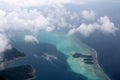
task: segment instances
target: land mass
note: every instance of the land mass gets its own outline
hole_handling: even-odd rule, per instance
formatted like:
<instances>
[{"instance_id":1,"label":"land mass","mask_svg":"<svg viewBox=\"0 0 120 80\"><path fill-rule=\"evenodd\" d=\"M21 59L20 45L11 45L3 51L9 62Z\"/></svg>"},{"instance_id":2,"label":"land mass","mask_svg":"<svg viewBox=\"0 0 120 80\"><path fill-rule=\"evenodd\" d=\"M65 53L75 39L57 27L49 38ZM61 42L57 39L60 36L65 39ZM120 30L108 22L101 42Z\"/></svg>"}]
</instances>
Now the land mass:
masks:
<instances>
[{"instance_id":1,"label":"land mass","mask_svg":"<svg viewBox=\"0 0 120 80\"><path fill-rule=\"evenodd\" d=\"M16 59L14 58L25 57L26 56L25 53L23 53L19 51L15 48L10 49L12 50L7 50L4 52L4 56L2 57L4 57L3 61L10 61Z\"/></svg>"},{"instance_id":2,"label":"land mass","mask_svg":"<svg viewBox=\"0 0 120 80\"><path fill-rule=\"evenodd\" d=\"M94 59L92 55L84 55L80 53L74 53L72 56L72 57L77 58L83 58L83 62L87 64L94 64L95 60L94 62Z\"/></svg>"},{"instance_id":3,"label":"land mass","mask_svg":"<svg viewBox=\"0 0 120 80\"><path fill-rule=\"evenodd\" d=\"M99 65L97 59L97 54L85 55L81 54L83 53L78 53L76 52L72 54L72 57L77 58L82 58L84 63L87 64L94 64L95 66L95 68L97 68L103 72L104 73L100 66ZM108 76L105 74L102 75L107 79L105 80L110 80Z\"/></svg>"},{"instance_id":4,"label":"land mass","mask_svg":"<svg viewBox=\"0 0 120 80\"><path fill-rule=\"evenodd\" d=\"M4 52L3 60L4 61L0 62L0 66L2 62L3 64L4 62L4 66L5 68L4 69L0 71L0 79L5 80L29 80L27 79L32 80L35 78L35 71L31 65L23 65L10 67L6 67L7 63L8 62L13 61L13 60L21 57L25 57L26 56L25 53L23 53L19 51L15 48L11 48L13 49L7 50Z\"/></svg>"},{"instance_id":5,"label":"land mass","mask_svg":"<svg viewBox=\"0 0 120 80\"><path fill-rule=\"evenodd\" d=\"M4 80L21 80L34 79L35 78L34 74L35 76L35 71L31 65L21 65L23 66L19 66L5 69L6 70L1 70L0 73L0 77Z\"/></svg>"}]
</instances>

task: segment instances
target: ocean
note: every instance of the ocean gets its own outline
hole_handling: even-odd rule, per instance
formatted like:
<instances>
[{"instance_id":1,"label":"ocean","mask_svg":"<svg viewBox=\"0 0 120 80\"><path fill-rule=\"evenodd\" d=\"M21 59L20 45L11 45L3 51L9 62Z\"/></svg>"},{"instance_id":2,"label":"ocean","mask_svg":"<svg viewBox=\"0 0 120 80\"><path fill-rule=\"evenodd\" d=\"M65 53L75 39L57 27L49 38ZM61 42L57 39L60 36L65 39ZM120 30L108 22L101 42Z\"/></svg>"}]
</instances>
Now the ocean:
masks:
<instances>
[{"instance_id":1,"label":"ocean","mask_svg":"<svg viewBox=\"0 0 120 80\"><path fill-rule=\"evenodd\" d=\"M112 80L120 80L120 75L119 77L120 73L120 34L119 36L120 32L119 31L114 35L106 35L98 33L95 34L90 37L86 38L81 37L81 35L77 35L78 39L82 41L96 50L98 55L98 60L100 65L104 71L111 79Z\"/></svg>"},{"instance_id":2,"label":"ocean","mask_svg":"<svg viewBox=\"0 0 120 80\"><path fill-rule=\"evenodd\" d=\"M14 66L26 64L30 64L31 65L35 68L36 72L36 80L73 80L106 80L106 78L104 74L99 68L94 65L89 64L89 65L84 63L82 59L77 59L72 57L72 53L75 52L81 53L85 55L96 54L91 48L87 46L83 43L80 41L76 41L73 36L72 38L68 36L63 33L55 33L53 32L49 33L45 32L41 32L37 35L38 41L39 39L39 44L33 43L28 43L24 42L24 33L20 34L19 34L14 38L12 38L11 42L12 46L16 48L20 51L25 53L26 55L26 57L12 61L13 62L8 65L13 66Z\"/></svg>"}]
</instances>

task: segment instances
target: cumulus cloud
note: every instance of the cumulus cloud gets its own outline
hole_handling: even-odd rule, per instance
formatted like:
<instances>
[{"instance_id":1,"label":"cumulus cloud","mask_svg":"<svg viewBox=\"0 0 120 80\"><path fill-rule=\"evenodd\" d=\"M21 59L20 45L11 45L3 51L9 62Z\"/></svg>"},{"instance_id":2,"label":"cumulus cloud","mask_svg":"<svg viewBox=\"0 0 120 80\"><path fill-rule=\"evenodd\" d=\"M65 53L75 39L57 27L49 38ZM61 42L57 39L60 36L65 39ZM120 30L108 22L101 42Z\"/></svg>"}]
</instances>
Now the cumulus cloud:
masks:
<instances>
[{"instance_id":1,"label":"cumulus cloud","mask_svg":"<svg viewBox=\"0 0 120 80\"><path fill-rule=\"evenodd\" d=\"M52 9L47 8L46 13L48 13L48 18L47 16L48 21L52 24L50 25L52 28L56 28L60 27L61 28L68 27L69 23L67 20L68 19L69 19L72 14L69 14L71 13L67 10L66 9L64 6L65 5L58 4L60 5L56 5L52 6Z\"/></svg>"},{"instance_id":2,"label":"cumulus cloud","mask_svg":"<svg viewBox=\"0 0 120 80\"><path fill-rule=\"evenodd\" d=\"M77 13L73 13L73 15L70 15L70 19L73 20L80 17L79 16Z\"/></svg>"},{"instance_id":3,"label":"cumulus cloud","mask_svg":"<svg viewBox=\"0 0 120 80\"><path fill-rule=\"evenodd\" d=\"M70 31L68 33L68 35L72 35L76 33L77 31L77 29L75 28L74 28L70 29Z\"/></svg>"},{"instance_id":4,"label":"cumulus cloud","mask_svg":"<svg viewBox=\"0 0 120 80\"><path fill-rule=\"evenodd\" d=\"M12 48L10 44L9 45L9 41L6 35L2 34L0 34L0 54L7 50Z\"/></svg>"},{"instance_id":5,"label":"cumulus cloud","mask_svg":"<svg viewBox=\"0 0 120 80\"><path fill-rule=\"evenodd\" d=\"M74 0L42 0L26 0L28 1L20 0L10 0L12 1L6 0L0 0L0 32L17 31L29 31L34 33L38 33L40 30L49 32L57 30L62 31L60 30L72 27L68 25L72 25L73 21L75 21L75 19L79 17L78 13L75 12L73 13L67 10L65 6L63 5L66 4L71 3L76 4ZM80 3L84 2L86 0L80 0L79 4Z\"/></svg>"},{"instance_id":6,"label":"cumulus cloud","mask_svg":"<svg viewBox=\"0 0 120 80\"><path fill-rule=\"evenodd\" d=\"M100 25L101 23L100 31L104 33L108 33L106 34L113 33L111 34L115 33L116 29L117 31L118 29L119 28L115 27L114 23L110 21L110 20L107 16L103 16L105 17L101 17L99 20Z\"/></svg>"},{"instance_id":7,"label":"cumulus cloud","mask_svg":"<svg viewBox=\"0 0 120 80\"><path fill-rule=\"evenodd\" d=\"M24 38L25 43L26 42L39 43L39 42L36 37L35 37L31 35L25 35Z\"/></svg>"},{"instance_id":8,"label":"cumulus cloud","mask_svg":"<svg viewBox=\"0 0 120 80\"><path fill-rule=\"evenodd\" d=\"M3 60L3 56L4 54L3 53L7 50L11 49L12 47L9 43L9 41L6 35L0 33L0 67L1 69L4 68L4 63L2 62Z\"/></svg>"},{"instance_id":9,"label":"cumulus cloud","mask_svg":"<svg viewBox=\"0 0 120 80\"><path fill-rule=\"evenodd\" d=\"M11 31L29 31L35 33L40 32L38 31L43 30L49 32L53 31L59 27L61 28L59 29L65 28L63 27L68 27L69 23L70 24L67 20L68 18L70 21L70 16L73 16L62 4L58 4L56 5L57 4L45 7L44 11L38 10L38 8L22 8L22 9L20 8L16 10L7 11L4 9L0 9L0 32Z\"/></svg>"},{"instance_id":10,"label":"cumulus cloud","mask_svg":"<svg viewBox=\"0 0 120 80\"><path fill-rule=\"evenodd\" d=\"M0 10L0 15L1 13L0 18L1 18L0 21L0 29L1 27L0 31L6 31L11 30L16 31L20 30L19 31L23 30L21 31L28 30L26 31L36 32L40 30L45 30L47 29L48 32L48 25L50 24L45 16L42 15L40 11L38 11L35 9L28 10L26 9L22 9L24 10L16 11L8 12L8 13L2 10ZM7 13L6 15L4 14ZM53 30L52 28L51 30Z\"/></svg>"},{"instance_id":11,"label":"cumulus cloud","mask_svg":"<svg viewBox=\"0 0 120 80\"><path fill-rule=\"evenodd\" d=\"M70 23L69 24L68 20L76 18L76 14L77 15L75 12L72 16L69 11L68 12L64 6L64 4L72 3L76 4L77 1L78 3L78 0L74 1L76 0L26 0L28 1L20 0L10 0L12 1L6 0L0 0L0 10L2 18L0 20L0 29L1 33L2 31L15 30L13 31L22 30L26 31L25 30L33 32L39 32L41 30L47 31L48 32L56 30L54 29L59 29L67 27ZM79 0L79 4L80 3L82 3L88 0ZM43 7L44 5L44 10L41 11L41 7ZM46 11L44 14L45 9ZM57 28L60 27L62 28Z\"/></svg>"},{"instance_id":12,"label":"cumulus cloud","mask_svg":"<svg viewBox=\"0 0 120 80\"><path fill-rule=\"evenodd\" d=\"M87 24L89 25L85 24L81 24L77 29L77 31L81 33L82 35L87 36L88 36L98 29L99 29L99 26L101 26L95 23L93 24Z\"/></svg>"},{"instance_id":13,"label":"cumulus cloud","mask_svg":"<svg viewBox=\"0 0 120 80\"><path fill-rule=\"evenodd\" d=\"M40 30L49 32L59 30L68 29L73 28L67 33L70 35L74 34L77 32L85 36L89 36L90 35L97 30L105 34L113 34L119 29L115 27L114 23L110 21L109 17L106 16L102 17L96 22L92 24L87 24L83 23L79 26L78 27L74 27L78 23L76 23L78 19L76 21L75 19L80 17L78 13L79 12L70 13L72 12L68 11L64 5L65 4L82 4L94 1L97 1L95 0L26 0L28 1L22 0L0 0L0 61L2 60L2 56L1 56L4 51L12 48L6 35L2 34L5 33L7 32L10 36L9 31L13 32L16 31L29 31L33 33L36 33L40 31ZM87 20L94 20L95 18L95 12L92 10L83 10L81 14L84 19ZM25 35L24 38L25 42L39 43L37 42L39 42L35 36L29 35ZM46 60L51 61L56 59L58 58L53 55L52 55L47 54L43 56Z\"/></svg>"},{"instance_id":14,"label":"cumulus cloud","mask_svg":"<svg viewBox=\"0 0 120 80\"><path fill-rule=\"evenodd\" d=\"M83 10L81 14L84 19L89 20L94 20L95 18L95 12L92 10Z\"/></svg>"},{"instance_id":15,"label":"cumulus cloud","mask_svg":"<svg viewBox=\"0 0 120 80\"><path fill-rule=\"evenodd\" d=\"M87 37L96 31L99 31L105 34L115 34L115 33L118 29L119 28L115 27L114 23L110 21L109 17L105 16L101 17L100 16L100 20L99 18L98 21L92 24L88 24L82 23L79 27L71 29L71 30L67 33L71 35L76 33L77 32L78 32L83 35Z\"/></svg>"}]
</instances>

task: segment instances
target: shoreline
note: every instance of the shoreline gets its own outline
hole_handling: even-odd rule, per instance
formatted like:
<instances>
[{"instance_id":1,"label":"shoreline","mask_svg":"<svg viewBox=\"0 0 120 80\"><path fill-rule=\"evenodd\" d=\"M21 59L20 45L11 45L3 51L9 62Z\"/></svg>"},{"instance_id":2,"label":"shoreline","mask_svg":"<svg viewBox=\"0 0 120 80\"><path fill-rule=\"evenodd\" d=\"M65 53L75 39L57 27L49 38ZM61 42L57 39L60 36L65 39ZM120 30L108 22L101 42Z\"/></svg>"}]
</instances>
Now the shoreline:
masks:
<instances>
[{"instance_id":1,"label":"shoreline","mask_svg":"<svg viewBox=\"0 0 120 80\"><path fill-rule=\"evenodd\" d=\"M14 67L22 66L24 65L18 65L16 66L14 65L10 66L12 65L8 66L11 62L12 64L12 61L22 59L24 59L26 55L24 56L16 57L8 61L5 61L4 64L4 69L3 70ZM31 66L32 70L32 74L31 72L32 76L33 76L35 77L29 78L26 80L31 80L36 79L36 75L35 75L36 71L34 67L30 64L25 64Z\"/></svg>"},{"instance_id":2,"label":"shoreline","mask_svg":"<svg viewBox=\"0 0 120 80\"><path fill-rule=\"evenodd\" d=\"M105 73L103 74L106 79L107 80L111 80L103 70L99 64L98 61L97 55L97 51L93 49L95 53L96 54L93 54L91 53L93 57L96 67L102 72Z\"/></svg>"},{"instance_id":3,"label":"shoreline","mask_svg":"<svg viewBox=\"0 0 120 80\"><path fill-rule=\"evenodd\" d=\"M91 50L91 53L90 53L93 57L95 64L94 62L95 66L93 67L98 68L99 71L103 73L103 77L105 77L105 80L111 80L108 75L104 72L102 68L99 64L97 55L97 51L95 50L93 50L95 49L91 47L86 44L81 42L81 40L80 40L75 36L70 36L73 37L74 40L79 43L79 42L85 45L85 47L86 47ZM98 76L100 75L98 74L97 74ZM97 72L96 71L96 73L97 73Z\"/></svg>"},{"instance_id":4,"label":"shoreline","mask_svg":"<svg viewBox=\"0 0 120 80\"><path fill-rule=\"evenodd\" d=\"M20 59L24 58L22 59L24 59L26 55L23 57L23 56L11 59L12 60L6 61L4 63L4 69L11 67L12 66L8 64L12 63L12 61Z\"/></svg>"}]
</instances>

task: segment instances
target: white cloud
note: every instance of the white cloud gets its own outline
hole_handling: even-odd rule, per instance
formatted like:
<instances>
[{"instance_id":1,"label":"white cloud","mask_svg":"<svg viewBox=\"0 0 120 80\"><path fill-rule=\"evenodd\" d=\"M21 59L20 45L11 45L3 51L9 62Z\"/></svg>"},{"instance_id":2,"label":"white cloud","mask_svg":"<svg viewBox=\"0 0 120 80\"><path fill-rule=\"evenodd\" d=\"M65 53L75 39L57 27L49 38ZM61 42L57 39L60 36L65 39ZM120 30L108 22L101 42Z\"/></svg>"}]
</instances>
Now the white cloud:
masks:
<instances>
[{"instance_id":1,"label":"white cloud","mask_svg":"<svg viewBox=\"0 0 120 80\"><path fill-rule=\"evenodd\" d=\"M10 44L9 45L9 41L6 35L0 33L0 54L1 56L3 52L7 50L12 48Z\"/></svg>"},{"instance_id":2,"label":"white cloud","mask_svg":"<svg viewBox=\"0 0 120 80\"><path fill-rule=\"evenodd\" d=\"M95 18L95 12L92 10L83 10L82 13L81 13L83 18L87 20L94 20Z\"/></svg>"},{"instance_id":3,"label":"white cloud","mask_svg":"<svg viewBox=\"0 0 120 80\"><path fill-rule=\"evenodd\" d=\"M58 60L58 57L52 54L46 53L45 52L42 56L35 54L32 55L37 59L43 59L51 63L53 63L53 61Z\"/></svg>"},{"instance_id":4,"label":"white cloud","mask_svg":"<svg viewBox=\"0 0 120 80\"><path fill-rule=\"evenodd\" d=\"M73 20L80 17L79 16L77 13L73 13L73 15L70 15L70 19Z\"/></svg>"},{"instance_id":5,"label":"white cloud","mask_svg":"<svg viewBox=\"0 0 120 80\"><path fill-rule=\"evenodd\" d=\"M0 17L3 16L7 15L6 14L4 11L0 10Z\"/></svg>"},{"instance_id":6,"label":"white cloud","mask_svg":"<svg viewBox=\"0 0 120 80\"><path fill-rule=\"evenodd\" d=\"M51 27L47 27L45 30L46 32L50 32L54 30L55 29Z\"/></svg>"},{"instance_id":7,"label":"white cloud","mask_svg":"<svg viewBox=\"0 0 120 80\"><path fill-rule=\"evenodd\" d=\"M49 54L47 53L43 53L45 54L40 57L42 58L52 63L54 62L52 61L59 59L54 55Z\"/></svg>"},{"instance_id":8,"label":"white cloud","mask_svg":"<svg viewBox=\"0 0 120 80\"><path fill-rule=\"evenodd\" d=\"M95 23L93 24L87 24L89 25L85 24L81 24L77 29L77 31L81 33L83 35L87 37L88 36L98 29L99 29L99 25Z\"/></svg>"},{"instance_id":9,"label":"white cloud","mask_svg":"<svg viewBox=\"0 0 120 80\"><path fill-rule=\"evenodd\" d=\"M118 29L119 28L115 27L114 23L110 21L109 17L105 16L104 17L100 17L100 19L96 22L92 24L86 24L82 23L79 27L71 29L68 33L68 35L71 35L76 33L77 32L78 32L83 35L87 37L96 31L99 31L105 34L115 34L115 33Z\"/></svg>"},{"instance_id":10,"label":"white cloud","mask_svg":"<svg viewBox=\"0 0 120 80\"><path fill-rule=\"evenodd\" d=\"M24 31L25 30L33 32L38 32L40 30L50 31L54 30L54 28L48 25L52 24L53 23L49 23L48 18L48 17L43 16L43 14L39 11L38 11L35 9L29 9L31 10L25 9L21 9L23 10L17 11L6 12L2 10L0 10L0 32L2 32L10 30L17 31L22 31L20 30Z\"/></svg>"},{"instance_id":11,"label":"white cloud","mask_svg":"<svg viewBox=\"0 0 120 80\"><path fill-rule=\"evenodd\" d=\"M78 21L79 13L75 12L73 13L67 10L65 6L63 5L66 4L70 3L73 4L86 3L90 1L88 0L26 0L28 1L22 0L10 0L12 1L6 0L0 0L0 32L17 31L29 31L34 33L38 33L41 29L42 30L49 32L57 30L67 29L74 28L69 31L69 35L73 34L77 32L79 32L82 34L87 36L87 35L91 34L96 30L98 30L99 29L95 26L101 26L99 31L103 32L104 33L114 33L117 29L114 28L114 23L113 23L110 21L101 22L103 21L103 19L99 19L99 21L95 23L91 24L82 24L77 28L72 27L72 26L76 26ZM95 18L95 12L91 10L85 10L81 12L83 18L87 20L94 20ZM95 0L91 0L93 1ZM110 27L107 27L108 26Z\"/></svg>"},{"instance_id":12,"label":"white cloud","mask_svg":"<svg viewBox=\"0 0 120 80\"><path fill-rule=\"evenodd\" d=\"M76 33L77 31L77 29L75 28L74 28L70 29L70 31L68 33L68 35L72 35Z\"/></svg>"},{"instance_id":13,"label":"white cloud","mask_svg":"<svg viewBox=\"0 0 120 80\"><path fill-rule=\"evenodd\" d=\"M70 32L69 30L68 35L72 35L76 33L77 32L78 32L86 37L87 37L93 33L95 31L99 29L100 25L96 24L98 23L90 24L86 24L82 23L79 27L70 29Z\"/></svg>"},{"instance_id":14,"label":"white cloud","mask_svg":"<svg viewBox=\"0 0 120 80\"><path fill-rule=\"evenodd\" d=\"M0 12L0 32L9 31L29 31L35 33L40 32L38 31L43 30L49 32L53 31L59 27L63 28L68 26L69 24L67 20L66 19L71 17L69 16L72 16L72 14L70 14L70 12L65 9L64 5L59 4L57 5L53 5L50 7L45 7L45 11L38 10L37 8L29 9L21 8L23 9L8 11L10 12L1 9ZM45 17L44 13L45 12L46 16Z\"/></svg>"},{"instance_id":15,"label":"white cloud","mask_svg":"<svg viewBox=\"0 0 120 80\"><path fill-rule=\"evenodd\" d=\"M100 24L101 24L100 31L107 34L111 33L114 34L116 30L117 30L119 29L115 27L114 23L110 21L109 17L105 16L103 18L102 16L99 20Z\"/></svg>"},{"instance_id":16,"label":"white cloud","mask_svg":"<svg viewBox=\"0 0 120 80\"><path fill-rule=\"evenodd\" d=\"M7 22L5 18L6 12L2 10L0 10L0 32L3 32L6 27L7 24L5 23Z\"/></svg>"},{"instance_id":17,"label":"white cloud","mask_svg":"<svg viewBox=\"0 0 120 80\"><path fill-rule=\"evenodd\" d=\"M33 57L38 58L40 58L40 56L36 54L33 54Z\"/></svg>"},{"instance_id":18,"label":"white cloud","mask_svg":"<svg viewBox=\"0 0 120 80\"><path fill-rule=\"evenodd\" d=\"M7 7L8 8L10 6L11 8L13 8L13 6L17 6L15 7L16 8L16 7L22 7L23 8L23 7L40 7L41 6L55 5L55 4L83 4L89 1L89 0L27 0L26 2L25 0L10 0L10 1L9 0L0 0L0 5L2 5L3 6L4 5L4 7ZM5 5L7 5L5 6ZM8 6L8 7L7 6Z\"/></svg>"},{"instance_id":19,"label":"white cloud","mask_svg":"<svg viewBox=\"0 0 120 80\"><path fill-rule=\"evenodd\" d=\"M48 17L47 18L49 22L50 24L51 22L51 27L54 28L60 27L61 29L65 27L67 27L69 22L66 20L71 17L69 16L71 15L69 11L65 9L67 8L63 7L65 6L60 4L58 5L56 5L52 6L52 9L48 8L47 9L46 13L48 13Z\"/></svg>"},{"instance_id":20,"label":"white cloud","mask_svg":"<svg viewBox=\"0 0 120 80\"><path fill-rule=\"evenodd\" d=\"M35 37L31 35L25 35L24 38L25 43L26 42L39 43L39 42L36 37Z\"/></svg>"}]
</instances>

